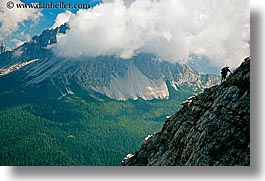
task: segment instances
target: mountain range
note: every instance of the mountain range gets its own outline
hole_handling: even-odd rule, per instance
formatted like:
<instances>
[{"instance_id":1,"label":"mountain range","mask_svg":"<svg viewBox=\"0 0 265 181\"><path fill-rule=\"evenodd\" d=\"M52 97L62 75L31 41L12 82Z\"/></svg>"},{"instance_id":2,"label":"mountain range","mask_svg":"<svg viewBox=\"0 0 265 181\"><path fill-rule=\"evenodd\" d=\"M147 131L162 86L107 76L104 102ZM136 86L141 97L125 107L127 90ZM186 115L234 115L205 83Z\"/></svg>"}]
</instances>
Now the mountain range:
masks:
<instances>
[{"instance_id":1,"label":"mountain range","mask_svg":"<svg viewBox=\"0 0 265 181\"><path fill-rule=\"evenodd\" d=\"M120 165L120 161L125 153L138 149L142 138L148 133L158 131L162 124L165 117L174 113L179 109L182 102L192 95L220 82L219 75L203 74L186 64L172 63L150 54L141 53L129 59L124 59L114 56L89 57L85 56L75 57L61 57L57 55L53 48L61 36L67 34L69 28L68 23L56 28L44 30L40 35L34 36L31 40L12 50L1 48L0 61L0 147L0 165Z\"/></svg>"},{"instance_id":2,"label":"mountain range","mask_svg":"<svg viewBox=\"0 0 265 181\"><path fill-rule=\"evenodd\" d=\"M170 63L150 54L140 54L135 56L130 59L123 59L113 56L85 57L70 58L60 57L52 50L52 46L57 42L58 37L63 36L69 28L68 23L57 28L45 30L38 36L34 36L31 41L23 44L12 51L8 51L0 54L0 71L1 81L10 82L3 87L5 91L16 79L15 83L20 89L49 87L49 90L45 91L50 96L59 99L67 95L77 93L81 90L86 92L89 96L102 101L102 96L117 100L136 100L140 98L145 100L160 99L165 99L169 98L169 85L177 91L186 86L201 90L219 82L219 76L208 74L199 74L196 70L191 68L187 64Z\"/></svg>"}]
</instances>

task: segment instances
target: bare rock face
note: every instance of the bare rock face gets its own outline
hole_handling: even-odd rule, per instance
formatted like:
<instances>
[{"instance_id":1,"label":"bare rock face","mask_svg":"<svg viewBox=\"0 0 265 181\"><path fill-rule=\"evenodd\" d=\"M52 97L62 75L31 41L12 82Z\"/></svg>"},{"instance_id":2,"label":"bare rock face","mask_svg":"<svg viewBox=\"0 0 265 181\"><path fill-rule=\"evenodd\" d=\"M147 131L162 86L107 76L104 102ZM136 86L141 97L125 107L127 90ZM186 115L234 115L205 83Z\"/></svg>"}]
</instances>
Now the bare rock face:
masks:
<instances>
[{"instance_id":1,"label":"bare rock face","mask_svg":"<svg viewBox=\"0 0 265 181\"><path fill-rule=\"evenodd\" d=\"M217 83L221 78L217 75L201 75L187 65L176 63L175 64L163 61L158 57L151 54L142 53L135 56L130 59L124 59L114 56L109 56L87 57L83 56L77 57L58 57L56 51L53 51L52 46L57 43L58 37L63 36L70 29L69 24L66 23L57 28L44 30L40 35L32 37L31 41L27 42L11 51L7 51L4 44L0 44L0 76L7 82L17 82L21 88L49 87L48 93L50 97L60 99L70 93L80 92L80 90L96 100L101 100L107 97L116 100L132 100L141 99L145 100L160 99L166 99L170 97L169 89L171 88L168 82L172 82L172 85L176 91L187 88L196 91ZM28 65L18 70L13 68L21 65ZM33 64L26 64L37 59ZM4 90L9 89L5 85Z\"/></svg>"},{"instance_id":2,"label":"bare rock face","mask_svg":"<svg viewBox=\"0 0 265 181\"><path fill-rule=\"evenodd\" d=\"M4 53L6 51L6 47L4 43L1 43L0 46L0 54Z\"/></svg>"},{"instance_id":3,"label":"bare rock face","mask_svg":"<svg viewBox=\"0 0 265 181\"><path fill-rule=\"evenodd\" d=\"M122 165L131 166L156 166L160 165L177 166L208 166L212 165L219 166L250 165L250 58L246 58L239 68L238 68L220 85L209 88L203 92L190 98L183 103L183 107L174 115L166 119L161 131L153 135L149 135L142 143L140 150L132 154L127 155L122 162Z\"/></svg>"}]
</instances>

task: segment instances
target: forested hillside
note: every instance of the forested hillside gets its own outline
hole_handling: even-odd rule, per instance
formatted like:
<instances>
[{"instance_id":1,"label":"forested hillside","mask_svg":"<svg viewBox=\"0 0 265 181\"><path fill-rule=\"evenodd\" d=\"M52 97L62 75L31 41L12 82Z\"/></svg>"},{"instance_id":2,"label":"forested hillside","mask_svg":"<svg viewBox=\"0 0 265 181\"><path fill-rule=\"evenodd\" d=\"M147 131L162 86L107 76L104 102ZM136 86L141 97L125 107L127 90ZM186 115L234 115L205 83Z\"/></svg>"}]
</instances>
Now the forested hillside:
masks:
<instances>
[{"instance_id":1,"label":"forested hillside","mask_svg":"<svg viewBox=\"0 0 265 181\"><path fill-rule=\"evenodd\" d=\"M130 152L137 149L142 140L148 133L158 131L162 124L167 114L172 114L178 109L177 105L192 94L188 92L175 93L171 99L147 101L142 100L132 101L117 101L113 100L97 101L92 99L77 97L73 95L67 96L60 100L52 99L48 99L40 95L38 99L33 99L28 95L23 94L5 93L0 96L1 101L0 110L0 130L1 128L0 143L1 147L0 154L0 164L3 165L119 165L121 160L125 153ZM15 96L13 100L11 96ZM36 95L31 97L38 97Z\"/></svg>"}]
</instances>

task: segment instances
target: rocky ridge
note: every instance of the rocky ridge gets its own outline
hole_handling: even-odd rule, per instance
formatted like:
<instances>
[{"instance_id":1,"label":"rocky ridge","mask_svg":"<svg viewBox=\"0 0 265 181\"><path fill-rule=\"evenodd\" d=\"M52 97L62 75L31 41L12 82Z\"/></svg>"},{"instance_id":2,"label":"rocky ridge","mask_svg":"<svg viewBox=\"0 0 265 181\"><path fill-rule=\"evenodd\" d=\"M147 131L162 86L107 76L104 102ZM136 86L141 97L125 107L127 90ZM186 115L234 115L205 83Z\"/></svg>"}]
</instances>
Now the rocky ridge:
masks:
<instances>
[{"instance_id":1,"label":"rocky ridge","mask_svg":"<svg viewBox=\"0 0 265 181\"><path fill-rule=\"evenodd\" d=\"M47 91L40 90L46 93L48 97L60 99L70 94L76 94L82 92L96 100L112 99L119 100L134 100L141 99L145 100L160 99L166 99L170 98L169 91L172 85L177 92L189 89L195 92L218 82L219 82L219 76L206 74L202 75L185 64L173 63L168 62L150 54L139 54L129 59L122 59L118 57L112 56L84 57L59 57L53 47L57 42L58 38L65 35L70 26L66 23L54 29L44 30L40 35L32 37L31 41L27 42L11 51L8 51L0 54L0 82L3 86L6 81L8 85L0 87L1 92L13 90L15 86L20 91L34 90L35 93L37 88L42 88ZM31 64L26 63L37 59L39 60Z\"/></svg>"},{"instance_id":2,"label":"rocky ridge","mask_svg":"<svg viewBox=\"0 0 265 181\"><path fill-rule=\"evenodd\" d=\"M140 150L132 154L128 154L122 161L122 165L127 166L192 166L221 166L250 165L250 58L246 58L239 68L238 68L228 77L226 81L218 85L205 90L204 92L189 98L187 101L183 102L183 107L174 115L167 117L161 131L145 138L142 143Z\"/></svg>"}]
</instances>

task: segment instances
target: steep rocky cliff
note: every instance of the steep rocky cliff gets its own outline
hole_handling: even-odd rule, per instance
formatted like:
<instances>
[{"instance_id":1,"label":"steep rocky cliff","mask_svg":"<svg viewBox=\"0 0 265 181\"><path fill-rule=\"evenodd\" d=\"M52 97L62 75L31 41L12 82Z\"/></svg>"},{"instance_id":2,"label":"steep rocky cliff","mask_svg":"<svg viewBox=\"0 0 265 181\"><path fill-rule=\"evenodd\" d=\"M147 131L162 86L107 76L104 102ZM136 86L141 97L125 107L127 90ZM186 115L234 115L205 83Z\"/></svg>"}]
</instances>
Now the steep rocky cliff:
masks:
<instances>
[{"instance_id":1,"label":"steep rocky cliff","mask_svg":"<svg viewBox=\"0 0 265 181\"><path fill-rule=\"evenodd\" d=\"M204 92L194 96L183 102L183 106L177 113L166 119L161 131L145 138L142 143L140 150L132 154L128 154L122 162L122 165L131 166L142 166L146 165L150 166L167 165L194 166L206 166L210 165L221 166L244 165L250 165L250 58L246 58L239 68L238 68L228 77L226 81L219 85L205 90Z\"/></svg>"}]
</instances>

